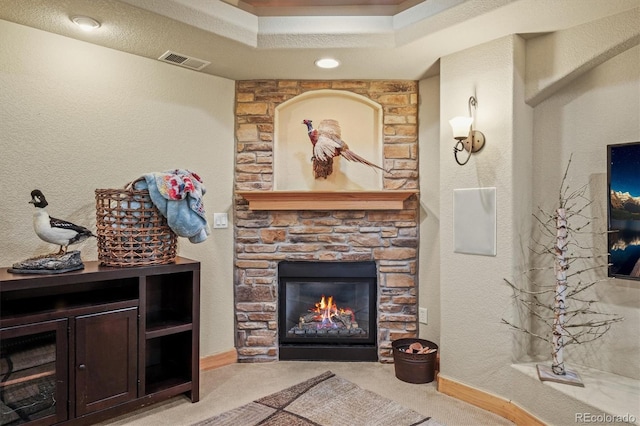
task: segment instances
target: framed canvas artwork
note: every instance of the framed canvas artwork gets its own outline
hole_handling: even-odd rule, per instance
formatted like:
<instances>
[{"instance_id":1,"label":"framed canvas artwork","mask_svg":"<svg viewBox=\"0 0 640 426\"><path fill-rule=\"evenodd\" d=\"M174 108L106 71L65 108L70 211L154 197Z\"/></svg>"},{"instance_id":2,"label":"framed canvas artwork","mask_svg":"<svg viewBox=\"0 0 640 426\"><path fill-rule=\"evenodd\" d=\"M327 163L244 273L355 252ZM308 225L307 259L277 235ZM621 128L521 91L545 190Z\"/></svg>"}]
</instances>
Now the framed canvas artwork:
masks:
<instances>
[{"instance_id":1,"label":"framed canvas artwork","mask_svg":"<svg viewBox=\"0 0 640 426\"><path fill-rule=\"evenodd\" d=\"M608 186L608 230L609 276L640 280L640 141L628 143L607 145L608 163L607 178Z\"/></svg>"}]
</instances>

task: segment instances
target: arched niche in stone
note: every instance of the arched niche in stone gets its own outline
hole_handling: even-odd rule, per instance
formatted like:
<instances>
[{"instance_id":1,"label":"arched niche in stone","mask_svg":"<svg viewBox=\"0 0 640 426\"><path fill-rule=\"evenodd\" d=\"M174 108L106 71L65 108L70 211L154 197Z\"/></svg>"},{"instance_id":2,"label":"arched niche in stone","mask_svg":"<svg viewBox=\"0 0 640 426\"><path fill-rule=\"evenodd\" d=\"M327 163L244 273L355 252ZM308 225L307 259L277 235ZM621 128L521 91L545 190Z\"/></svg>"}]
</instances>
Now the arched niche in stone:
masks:
<instances>
[{"instance_id":1,"label":"arched niche in stone","mask_svg":"<svg viewBox=\"0 0 640 426\"><path fill-rule=\"evenodd\" d=\"M383 190L383 172L360 163L350 162L340 157L334 158L333 173L327 178L315 179L311 159L313 152L306 126L301 122L305 119L311 119L316 129L323 119L336 119L340 124L342 138L354 152L377 165L384 166L383 139L383 111L381 105L361 95L345 91L327 89L305 92L281 104L275 109L274 120L273 177L275 190Z\"/></svg>"}]
</instances>

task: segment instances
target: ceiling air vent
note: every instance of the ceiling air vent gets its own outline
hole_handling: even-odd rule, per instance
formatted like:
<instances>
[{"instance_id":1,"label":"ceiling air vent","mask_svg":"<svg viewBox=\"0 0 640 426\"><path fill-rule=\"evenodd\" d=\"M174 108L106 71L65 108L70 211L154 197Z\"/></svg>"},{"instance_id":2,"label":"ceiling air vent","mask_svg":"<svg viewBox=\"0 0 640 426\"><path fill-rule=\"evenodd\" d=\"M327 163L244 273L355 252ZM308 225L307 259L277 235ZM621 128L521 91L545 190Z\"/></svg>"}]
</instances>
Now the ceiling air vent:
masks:
<instances>
[{"instance_id":1,"label":"ceiling air vent","mask_svg":"<svg viewBox=\"0 0 640 426\"><path fill-rule=\"evenodd\" d=\"M162 56L157 59L161 60L161 61L199 71L205 67L210 64L210 62L195 58L184 55L170 51L166 51Z\"/></svg>"}]
</instances>

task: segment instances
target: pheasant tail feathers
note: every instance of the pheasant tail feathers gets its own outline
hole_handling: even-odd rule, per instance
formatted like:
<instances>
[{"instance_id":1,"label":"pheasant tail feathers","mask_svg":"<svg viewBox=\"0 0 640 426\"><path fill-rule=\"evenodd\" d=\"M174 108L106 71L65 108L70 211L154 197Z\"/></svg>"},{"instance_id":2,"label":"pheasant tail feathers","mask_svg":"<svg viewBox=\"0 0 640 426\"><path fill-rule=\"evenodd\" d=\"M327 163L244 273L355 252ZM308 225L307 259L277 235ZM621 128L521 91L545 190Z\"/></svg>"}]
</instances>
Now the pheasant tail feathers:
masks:
<instances>
[{"instance_id":1,"label":"pheasant tail feathers","mask_svg":"<svg viewBox=\"0 0 640 426\"><path fill-rule=\"evenodd\" d=\"M366 165L389 173L389 171L369 161L358 155L349 149L341 149L340 155L349 161L362 163Z\"/></svg>"}]
</instances>

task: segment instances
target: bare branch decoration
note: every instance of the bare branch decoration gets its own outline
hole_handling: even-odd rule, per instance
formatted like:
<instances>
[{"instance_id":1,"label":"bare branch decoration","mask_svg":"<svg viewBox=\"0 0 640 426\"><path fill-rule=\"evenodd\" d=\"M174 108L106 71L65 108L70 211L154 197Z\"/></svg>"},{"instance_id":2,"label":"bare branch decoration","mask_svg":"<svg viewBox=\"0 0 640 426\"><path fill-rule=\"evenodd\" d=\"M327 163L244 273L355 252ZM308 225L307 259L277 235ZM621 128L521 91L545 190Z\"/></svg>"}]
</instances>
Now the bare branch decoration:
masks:
<instances>
[{"instance_id":1,"label":"bare branch decoration","mask_svg":"<svg viewBox=\"0 0 640 426\"><path fill-rule=\"evenodd\" d=\"M557 207L552 214L540 209L533 215L534 221L546 242L534 240L530 252L548 259L550 265L546 267L532 267L523 272L528 288L521 288L509 280L504 280L513 290L513 298L533 320L541 324L546 333L533 332L533 326L520 326L503 318L503 323L518 331L551 344L551 369L538 364L538 373L541 380L550 380L580 386L584 386L576 372L566 369L564 361L564 350L568 345L589 343L602 337L614 324L623 320L619 315L596 311L594 306L598 301L585 295L585 291L607 279L592 278L592 274L608 266L608 255L594 253L594 248L576 239L593 233L590 229L595 218L588 217L588 208L594 203L586 195L587 185L572 191L567 180L571 162L571 156L561 182ZM539 274L553 270L554 279L539 283ZM568 271L579 264L583 267L574 271Z\"/></svg>"}]
</instances>

